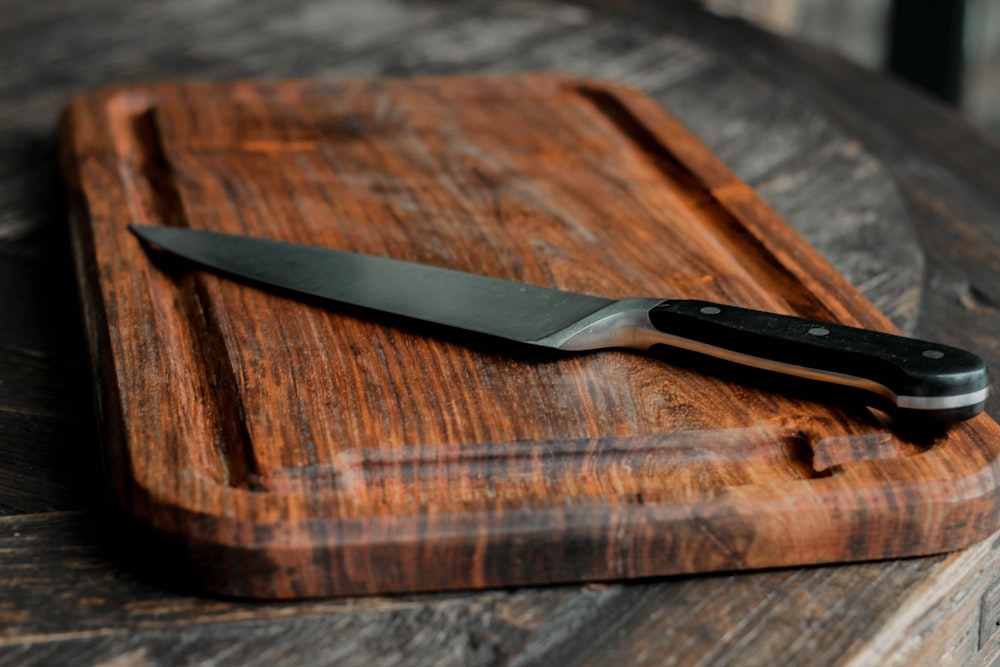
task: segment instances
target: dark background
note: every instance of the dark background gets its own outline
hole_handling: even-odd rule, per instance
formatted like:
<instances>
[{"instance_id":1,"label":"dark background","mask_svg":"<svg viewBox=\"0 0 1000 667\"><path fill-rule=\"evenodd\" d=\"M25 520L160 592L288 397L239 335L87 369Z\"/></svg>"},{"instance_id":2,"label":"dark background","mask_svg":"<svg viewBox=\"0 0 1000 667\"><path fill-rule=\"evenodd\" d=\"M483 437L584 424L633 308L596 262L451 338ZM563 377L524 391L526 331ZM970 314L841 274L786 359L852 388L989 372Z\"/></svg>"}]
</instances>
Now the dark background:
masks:
<instances>
[{"instance_id":1,"label":"dark background","mask_svg":"<svg viewBox=\"0 0 1000 667\"><path fill-rule=\"evenodd\" d=\"M703 0L704 6L720 14L741 17L779 34L796 37L833 50L858 64L891 72L959 108L968 119L995 134L1000 134L1000 0Z\"/></svg>"}]
</instances>

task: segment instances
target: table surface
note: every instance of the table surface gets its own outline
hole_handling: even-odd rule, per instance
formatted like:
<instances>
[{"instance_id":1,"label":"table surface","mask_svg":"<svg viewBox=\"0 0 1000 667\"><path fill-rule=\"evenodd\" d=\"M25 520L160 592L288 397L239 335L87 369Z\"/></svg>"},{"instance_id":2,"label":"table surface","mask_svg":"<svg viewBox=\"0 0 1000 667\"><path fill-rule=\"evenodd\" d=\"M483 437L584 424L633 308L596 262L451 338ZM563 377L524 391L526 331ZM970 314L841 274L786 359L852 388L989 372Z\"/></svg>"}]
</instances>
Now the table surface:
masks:
<instances>
[{"instance_id":1,"label":"table surface","mask_svg":"<svg viewBox=\"0 0 1000 667\"><path fill-rule=\"evenodd\" d=\"M0 664L418 665L649 664L990 664L1000 652L1000 557L996 538L951 555L886 562L616 583L266 604L197 595L172 563L153 558L108 507L67 233L66 214L56 156L58 114L73 95L102 84L162 79L303 78L337 79L477 72L558 72L623 81L645 90L689 126L905 332L973 349L998 366L1000 344L1000 144L965 123L954 113L883 77L860 70L831 55L703 12L687 2L517 0L509 3L371 0L367 2L186 0L158 3L123 0L0 3L0 260L0 622ZM1000 403L994 397L987 410L996 417Z\"/></svg>"}]
</instances>

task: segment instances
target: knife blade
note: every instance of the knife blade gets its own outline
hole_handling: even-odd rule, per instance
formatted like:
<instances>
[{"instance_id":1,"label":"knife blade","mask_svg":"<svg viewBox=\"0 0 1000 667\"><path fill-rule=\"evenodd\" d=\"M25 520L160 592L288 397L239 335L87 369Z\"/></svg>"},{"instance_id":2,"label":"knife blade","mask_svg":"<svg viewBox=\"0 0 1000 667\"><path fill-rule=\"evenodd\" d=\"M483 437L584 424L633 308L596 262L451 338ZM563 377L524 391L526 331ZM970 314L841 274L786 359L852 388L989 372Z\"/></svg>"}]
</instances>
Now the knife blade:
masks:
<instances>
[{"instance_id":1,"label":"knife blade","mask_svg":"<svg viewBox=\"0 0 1000 667\"><path fill-rule=\"evenodd\" d=\"M303 298L348 306L535 346L571 352L625 347L651 353L663 345L754 369L859 390L871 399L871 404L951 421L969 418L982 411L990 389L986 362L971 352L936 343L829 322L772 313L702 300L641 297L610 299L384 257L252 237L174 227L132 225L129 229L147 244L224 276Z\"/></svg>"}]
</instances>

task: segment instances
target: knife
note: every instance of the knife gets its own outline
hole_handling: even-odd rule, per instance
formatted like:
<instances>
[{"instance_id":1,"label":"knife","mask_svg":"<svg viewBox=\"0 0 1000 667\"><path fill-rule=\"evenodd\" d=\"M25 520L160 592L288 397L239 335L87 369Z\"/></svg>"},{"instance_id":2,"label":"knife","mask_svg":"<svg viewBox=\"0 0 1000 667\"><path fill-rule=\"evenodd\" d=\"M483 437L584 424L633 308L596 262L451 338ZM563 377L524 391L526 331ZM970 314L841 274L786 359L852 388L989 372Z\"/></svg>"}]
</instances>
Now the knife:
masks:
<instances>
[{"instance_id":1,"label":"knife","mask_svg":"<svg viewBox=\"0 0 1000 667\"><path fill-rule=\"evenodd\" d=\"M970 418L982 411L990 388L986 363L976 355L957 348L881 332L699 300L637 297L610 299L377 256L266 239L173 227L132 225L130 230L146 243L221 275L313 301L329 302L535 346L571 352L612 348L630 348L652 353L664 345L758 370L861 391L870 405L952 421Z\"/></svg>"}]
</instances>

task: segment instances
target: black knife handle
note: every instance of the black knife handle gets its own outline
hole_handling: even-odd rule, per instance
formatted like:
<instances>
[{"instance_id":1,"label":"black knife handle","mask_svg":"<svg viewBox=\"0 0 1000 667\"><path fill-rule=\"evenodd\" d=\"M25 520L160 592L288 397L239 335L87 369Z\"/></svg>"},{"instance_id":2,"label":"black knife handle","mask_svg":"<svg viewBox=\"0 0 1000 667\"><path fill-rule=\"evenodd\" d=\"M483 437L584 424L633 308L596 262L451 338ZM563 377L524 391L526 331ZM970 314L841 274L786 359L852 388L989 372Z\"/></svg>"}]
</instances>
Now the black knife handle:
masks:
<instances>
[{"instance_id":1,"label":"black knife handle","mask_svg":"<svg viewBox=\"0 0 1000 667\"><path fill-rule=\"evenodd\" d=\"M987 367L983 360L970 352L939 344L866 329L695 300L667 300L653 307L648 313L651 324L666 337L667 344L758 369L856 388L875 394L900 409L936 412L949 418L967 418L982 411L989 387Z\"/></svg>"}]
</instances>

